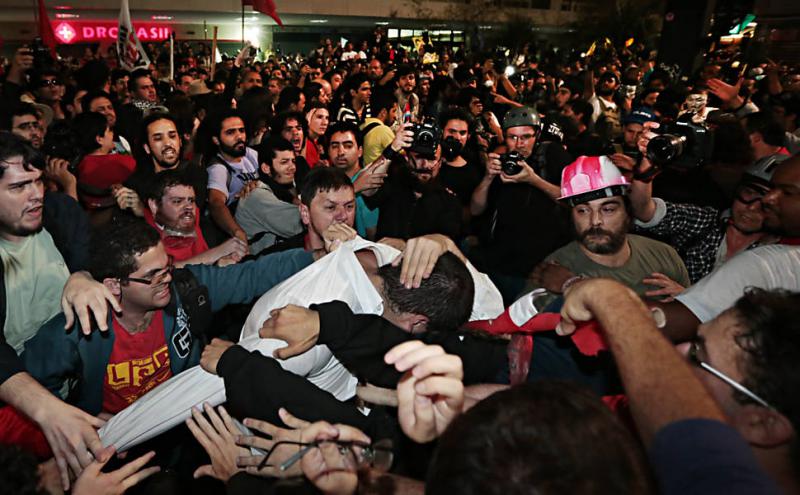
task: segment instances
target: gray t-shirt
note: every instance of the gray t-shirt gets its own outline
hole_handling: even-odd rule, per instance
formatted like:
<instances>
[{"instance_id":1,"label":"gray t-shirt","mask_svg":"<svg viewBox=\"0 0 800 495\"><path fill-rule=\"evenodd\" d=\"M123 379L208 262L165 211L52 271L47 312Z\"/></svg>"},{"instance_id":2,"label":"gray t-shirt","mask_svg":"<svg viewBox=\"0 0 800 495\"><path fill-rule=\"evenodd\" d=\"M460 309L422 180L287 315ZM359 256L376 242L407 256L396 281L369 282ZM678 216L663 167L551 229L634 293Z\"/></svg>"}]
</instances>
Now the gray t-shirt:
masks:
<instances>
[{"instance_id":1,"label":"gray t-shirt","mask_svg":"<svg viewBox=\"0 0 800 495\"><path fill-rule=\"evenodd\" d=\"M627 239L631 249L630 259L621 267L610 267L598 264L586 256L576 240L552 253L546 260L555 261L568 268L577 275L585 275L591 277L600 277L613 279L625 284L641 296L647 291L659 288L645 284L641 281L655 272L662 273L685 287L690 284L688 272L682 260L675 250L667 244L637 235L628 234Z\"/></svg>"},{"instance_id":2,"label":"gray t-shirt","mask_svg":"<svg viewBox=\"0 0 800 495\"><path fill-rule=\"evenodd\" d=\"M235 219L250 239L259 234L264 233L261 238L250 244L250 253L255 254L274 244L278 237L287 238L300 233L303 229L298 206L284 201L280 200L266 184L259 182L258 186L240 201L236 210Z\"/></svg>"}]
</instances>

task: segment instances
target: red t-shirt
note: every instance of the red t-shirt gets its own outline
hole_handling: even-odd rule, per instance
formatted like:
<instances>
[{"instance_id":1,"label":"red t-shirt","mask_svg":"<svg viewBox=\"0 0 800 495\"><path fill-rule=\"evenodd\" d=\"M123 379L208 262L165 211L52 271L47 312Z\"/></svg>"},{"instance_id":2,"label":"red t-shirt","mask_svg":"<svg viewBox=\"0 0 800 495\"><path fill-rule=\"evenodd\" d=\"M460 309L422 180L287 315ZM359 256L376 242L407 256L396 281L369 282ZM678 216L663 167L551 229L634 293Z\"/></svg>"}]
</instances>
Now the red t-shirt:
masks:
<instances>
[{"instance_id":1,"label":"red t-shirt","mask_svg":"<svg viewBox=\"0 0 800 495\"><path fill-rule=\"evenodd\" d=\"M202 253L209 249L199 225L199 220L200 214L199 209L195 206L195 236L180 237L167 235L162 227L158 225L149 209L144 209L144 217L147 223L154 227L159 231L162 242L168 255L172 256L175 261L184 261Z\"/></svg>"},{"instance_id":2,"label":"red t-shirt","mask_svg":"<svg viewBox=\"0 0 800 495\"><path fill-rule=\"evenodd\" d=\"M306 145L306 154L305 158L310 168L316 167L320 161L320 154L317 142L309 138L308 137Z\"/></svg>"},{"instance_id":3,"label":"red t-shirt","mask_svg":"<svg viewBox=\"0 0 800 495\"><path fill-rule=\"evenodd\" d=\"M116 318L113 319L114 345L107 367L103 387L103 411L115 414L120 411L151 390L171 377L170 359L164 333L163 316L162 310L157 310L150 325L144 332L132 335L119 324Z\"/></svg>"},{"instance_id":4,"label":"red t-shirt","mask_svg":"<svg viewBox=\"0 0 800 495\"><path fill-rule=\"evenodd\" d=\"M93 194L86 192L81 192L80 198L89 209L100 208L115 204L114 198L109 189L115 184L121 184L132 174L136 167L135 160L129 155L112 154L108 155L86 155L78 165L78 179L80 183L90 186L103 194Z\"/></svg>"}]
</instances>

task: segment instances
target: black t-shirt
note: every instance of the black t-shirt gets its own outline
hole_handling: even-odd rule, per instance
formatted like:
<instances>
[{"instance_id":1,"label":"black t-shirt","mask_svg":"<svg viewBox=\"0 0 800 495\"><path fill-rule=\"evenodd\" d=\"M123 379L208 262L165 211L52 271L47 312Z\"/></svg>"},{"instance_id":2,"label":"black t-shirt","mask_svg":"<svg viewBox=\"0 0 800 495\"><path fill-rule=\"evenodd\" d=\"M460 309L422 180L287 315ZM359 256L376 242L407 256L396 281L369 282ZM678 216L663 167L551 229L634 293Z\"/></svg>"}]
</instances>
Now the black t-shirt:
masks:
<instances>
[{"instance_id":1,"label":"black t-shirt","mask_svg":"<svg viewBox=\"0 0 800 495\"><path fill-rule=\"evenodd\" d=\"M376 238L391 237L406 239L427 234L438 233L449 236L457 242L462 232L462 207L456 195L441 185L437 180L421 185L410 171L406 163L403 161L390 164L389 176L384 184L375 195L363 198L370 209L380 208ZM416 192L422 193L418 198Z\"/></svg>"},{"instance_id":2,"label":"black t-shirt","mask_svg":"<svg viewBox=\"0 0 800 495\"><path fill-rule=\"evenodd\" d=\"M484 256L479 265L480 269L523 277L527 276L535 266L548 255L571 240L571 231L567 209L559 205L540 190L527 184L504 184L496 177L490 188L483 235ZM534 168L541 176L553 184L559 185L562 169L572 161L571 157L561 145L549 146L544 154L546 162L543 169Z\"/></svg>"},{"instance_id":3,"label":"black t-shirt","mask_svg":"<svg viewBox=\"0 0 800 495\"><path fill-rule=\"evenodd\" d=\"M458 198L462 206L468 206L473 192L482 179L481 165L475 162L468 161L464 166L459 167L455 167L443 162L441 168L439 175L439 180L442 185L454 193Z\"/></svg>"}]
</instances>

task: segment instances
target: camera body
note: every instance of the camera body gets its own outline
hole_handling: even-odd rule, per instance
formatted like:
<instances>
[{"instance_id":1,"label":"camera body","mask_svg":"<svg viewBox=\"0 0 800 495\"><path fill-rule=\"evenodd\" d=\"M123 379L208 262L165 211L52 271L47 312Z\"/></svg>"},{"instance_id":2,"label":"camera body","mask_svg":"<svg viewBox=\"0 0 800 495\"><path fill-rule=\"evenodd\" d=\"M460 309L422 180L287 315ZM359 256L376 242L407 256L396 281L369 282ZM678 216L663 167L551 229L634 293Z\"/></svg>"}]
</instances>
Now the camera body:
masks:
<instances>
[{"instance_id":1,"label":"camera body","mask_svg":"<svg viewBox=\"0 0 800 495\"><path fill-rule=\"evenodd\" d=\"M666 126L661 134L651 139L647 147L646 156L654 165L688 169L703 165L712 155L714 138L713 133L705 124L697 124L691 120L691 114L685 114L686 119L679 120L670 125Z\"/></svg>"},{"instance_id":2,"label":"camera body","mask_svg":"<svg viewBox=\"0 0 800 495\"><path fill-rule=\"evenodd\" d=\"M508 176L512 176L518 174L522 171L522 167L517 163L524 160L523 156L518 152L514 151L504 153L500 157L501 169L504 174Z\"/></svg>"},{"instance_id":3,"label":"camera body","mask_svg":"<svg viewBox=\"0 0 800 495\"><path fill-rule=\"evenodd\" d=\"M414 135L412 144L409 150L427 157L431 157L435 156L436 150L440 143L441 137L441 131L436 123L429 121L422 122L413 124L410 129Z\"/></svg>"},{"instance_id":4,"label":"camera body","mask_svg":"<svg viewBox=\"0 0 800 495\"><path fill-rule=\"evenodd\" d=\"M53 61L51 53L48 47L44 45L41 37L35 37L30 46L31 54L34 59L34 68L41 69L47 67L53 64Z\"/></svg>"}]
</instances>

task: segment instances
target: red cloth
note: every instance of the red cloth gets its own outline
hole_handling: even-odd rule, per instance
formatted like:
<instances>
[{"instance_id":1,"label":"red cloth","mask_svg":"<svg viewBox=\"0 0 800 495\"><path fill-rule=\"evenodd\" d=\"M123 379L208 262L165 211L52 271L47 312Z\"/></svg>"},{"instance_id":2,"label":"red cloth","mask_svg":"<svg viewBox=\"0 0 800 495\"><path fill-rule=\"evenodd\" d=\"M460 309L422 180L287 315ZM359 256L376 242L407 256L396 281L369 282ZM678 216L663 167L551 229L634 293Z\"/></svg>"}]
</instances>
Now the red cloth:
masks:
<instances>
[{"instance_id":1,"label":"red cloth","mask_svg":"<svg viewBox=\"0 0 800 495\"><path fill-rule=\"evenodd\" d=\"M503 314L492 320L484 320L469 322L466 327L473 330L483 331L494 335L505 334L512 334L512 338L507 348L509 363L511 386L526 382L533 350L533 338L531 334L540 332L553 331L561 320L559 313L538 313L520 326L516 325L511 318L508 308ZM599 352L608 348L599 326L595 321L578 323L576 330L570 338L582 354L595 357Z\"/></svg>"},{"instance_id":2,"label":"red cloth","mask_svg":"<svg viewBox=\"0 0 800 495\"><path fill-rule=\"evenodd\" d=\"M50 52L55 61L57 57L56 50L56 40L43 0L37 0L38 12L38 23L39 35L42 39L42 43L50 49Z\"/></svg>"},{"instance_id":3,"label":"red cloth","mask_svg":"<svg viewBox=\"0 0 800 495\"><path fill-rule=\"evenodd\" d=\"M320 160L320 156L319 149L317 143L313 140L309 138L306 144L306 154L305 159L311 169L317 166Z\"/></svg>"},{"instance_id":4,"label":"red cloth","mask_svg":"<svg viewBox=\"0 0 800 495\"><path fill-rule=\"evenodd\" d=\"M282 21L277 13L276 6L273 0L242 0L242 5L251 5L255 10L270 16L279 26L283 27Z\"/></svg>"},{"instance_id":5,"label":"red cloth","mask_svg":"<svg viewBox=\"0 0 800 495\"><path fill-rule=\"evenodd\" d=\"M800 245L800 237L784 237L780 240L779 244L786 245L790 245L795 246Z\"/></svg>"},{"instance_id":6,"label":"red cloth","mask_svg":"<svg viewBox=\"0 0 800 495\"><path fill-rule=\"evenodd\" d=\"M89 209L109 206L115 203L110 190L112 185L124 183L137 167L134 158L129 155L111 154L109 155L86 155L78 165L78 176L79 184L84 184L99 190L109 190L107 195L96 195L81 193L81 199Z\"/></svg>"},{"instance_id":7,"label":"red cloth","mask_svg":"<svg viewBox=\"0 0 800 495\"><path fill-rule=\"evenodd\" d=\"M143 332L132 335L120 325L115 316L113 320L114 336L114 345L106 370L103 387L103 411L115 414L124 409L130 404L160 384L171 378L170 358L165 340L162 311L158 309L153 316L150 326Z\"/></svg>"},{"instance_id":8,"label":"red cloth","mask_svg":"<svg viewBox=\"0 0 800 495\"><path fill-rule=\"evenodd\" d=\"M32 453L42 460L52 457L52 452L44 434L35 423L11 406L0 407L0 444L11 445L16 445L24 450Z\"/></svg>"},{"instance_id":9,"label":"red cloth","mask_svg":"<svg viewBox=\"0 0 800 495\"><path fill-rule=\"evenodd\" d=\"M199 209L195 207L195 237L185 237L171 236L167 235L162 227L157 224L149 208L144 208L144 217L147 223L156 228L159 232L167 254L173 257L174 261L184 261L202 253L209 249L199 225L199 220L200 214Z\"/></svg>"}]
</instances>

